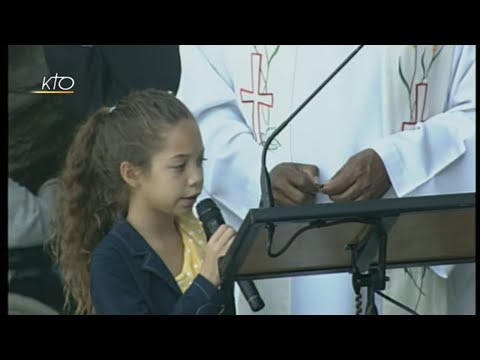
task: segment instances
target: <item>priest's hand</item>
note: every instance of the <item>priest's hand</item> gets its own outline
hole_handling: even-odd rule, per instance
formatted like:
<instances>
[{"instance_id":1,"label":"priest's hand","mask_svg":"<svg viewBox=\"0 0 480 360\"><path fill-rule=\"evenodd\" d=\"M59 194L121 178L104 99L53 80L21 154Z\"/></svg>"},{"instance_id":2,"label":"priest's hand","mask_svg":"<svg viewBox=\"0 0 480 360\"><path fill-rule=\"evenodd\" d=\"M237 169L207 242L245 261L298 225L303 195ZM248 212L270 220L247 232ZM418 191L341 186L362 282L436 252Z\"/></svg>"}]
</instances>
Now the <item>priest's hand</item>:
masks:
<instances>
[{"instance_id":1,"label":"priest's hand","mask_svg":"<svg viewBox=\"0 0 480 360\"><path fill-rule=\"evenodd\" d=\"M304 204L313 203L318 190L318 181L319 171L318 167L314 165L294 163L281 163L274 167L270 172L270 178L275 205L279 206Z\"/></svg>"},{"instance_id":2,"label":"priest's hand","mask_svg":"<svg viewBox=\"0 0 480 360\"><path fill-rule=\"evenodd\" d=\"M332 201L337 202L353 201L380 198L390 188L391 184L388 174L381 158L373 149L366 149L351 157L341 169L327 182L323 186L320 191L328 195Z\"/></svg>"}]
</instances>

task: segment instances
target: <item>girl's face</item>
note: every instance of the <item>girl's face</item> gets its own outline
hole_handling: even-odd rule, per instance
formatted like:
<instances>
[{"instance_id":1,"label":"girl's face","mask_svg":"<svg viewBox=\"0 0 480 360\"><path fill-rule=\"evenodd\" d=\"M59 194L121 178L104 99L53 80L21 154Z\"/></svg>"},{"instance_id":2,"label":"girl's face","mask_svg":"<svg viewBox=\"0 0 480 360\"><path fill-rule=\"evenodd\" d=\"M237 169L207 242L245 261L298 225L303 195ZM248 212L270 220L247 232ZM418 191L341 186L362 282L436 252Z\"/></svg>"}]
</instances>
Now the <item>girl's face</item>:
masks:
<instances>
[{"instance_id":1,"label":"girl's face","mask_svg":"<svg viewBox=\"0 0 480 360\"><path fill-rule=\"evenodd\" d=\"M138 193L151 209L162 212L177 215L190 212L203 186L203 169L202 165L204 154L204 149L199 129L196 122L191 119L182 120L168 129L164 139L165 145L163 149L152 156L149 172L142 173Z\"/></svg>"}]
</instances>

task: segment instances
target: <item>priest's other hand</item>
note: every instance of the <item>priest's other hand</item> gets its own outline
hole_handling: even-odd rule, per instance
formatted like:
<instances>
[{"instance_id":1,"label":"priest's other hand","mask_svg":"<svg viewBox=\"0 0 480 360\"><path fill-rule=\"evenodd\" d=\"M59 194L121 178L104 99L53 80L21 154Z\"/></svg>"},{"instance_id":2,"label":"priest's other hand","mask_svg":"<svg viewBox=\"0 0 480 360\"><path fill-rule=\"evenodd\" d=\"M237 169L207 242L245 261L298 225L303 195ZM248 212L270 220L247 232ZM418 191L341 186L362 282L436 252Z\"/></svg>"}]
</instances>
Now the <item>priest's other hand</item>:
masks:
<instances>
[{"instance_id":1,"label":"priest's other hand","mask_svg":"<svg viewBox=\"0 0 480 360\"><path fill-rule=\"evenodd\" d=\"M313 203L318 191L318 182L319 170L317 166L308 164L292 163L281 163L274 167L270 172L270 177L275 205L280 206L306 204Z\"/></svg>"},{"instance_id":2,"label":"priest's other hand","mask_svg":"<svg viewBox=\"0 0 480 360\"><path fill-rule=\"evenodd\" d=\"M341 202L362 200L380 198L390 188L391 184L388 174L381 158L373 149L366 149L351 157L339 171L327 182L323 186L320 191L328 195L333 202Z\"/></svg>"}]
</instances>

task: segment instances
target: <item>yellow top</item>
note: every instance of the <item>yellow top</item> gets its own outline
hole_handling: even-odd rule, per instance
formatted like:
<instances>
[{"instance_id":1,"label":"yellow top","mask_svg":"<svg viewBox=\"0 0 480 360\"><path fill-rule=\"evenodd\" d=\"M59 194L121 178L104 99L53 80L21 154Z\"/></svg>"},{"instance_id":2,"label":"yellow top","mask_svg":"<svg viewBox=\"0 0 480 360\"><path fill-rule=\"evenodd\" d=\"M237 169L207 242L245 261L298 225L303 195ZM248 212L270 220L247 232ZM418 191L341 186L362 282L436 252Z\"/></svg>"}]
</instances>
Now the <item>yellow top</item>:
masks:
<instances>
[{"instance_id":1,"label":"yellow top","mask_svg":"<svg viewBox=\"0 0 480 360\"><path fill-rule=\"evenodd\" d=\"M174 278L183 293L188 289L192 282L199 273L205 254L207 243L205 234L201 223L193 214L189 216L181 216L177 218L177 223L181 234L184 247L184 259L181 273Z\"/></svg>"}]
</instances>

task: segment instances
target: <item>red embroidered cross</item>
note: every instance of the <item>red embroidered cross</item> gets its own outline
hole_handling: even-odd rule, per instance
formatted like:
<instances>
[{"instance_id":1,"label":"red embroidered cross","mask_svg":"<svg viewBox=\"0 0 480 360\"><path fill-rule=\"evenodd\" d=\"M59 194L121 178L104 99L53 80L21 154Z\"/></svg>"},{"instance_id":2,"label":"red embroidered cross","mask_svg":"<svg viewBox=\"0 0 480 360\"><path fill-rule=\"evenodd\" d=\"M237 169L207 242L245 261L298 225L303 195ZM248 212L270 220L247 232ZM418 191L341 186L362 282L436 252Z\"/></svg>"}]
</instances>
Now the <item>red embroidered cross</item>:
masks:
<instances>
[{"instance_id":1,"label":"red embroidered cross","mask_svg":"<svg viewBox=\"0 0 480 360\"><path fill-rule=\"evenodd\" d=\"M251 53L251 82L252 90L248 90L241 88L240 91L241 99L242 103L252 103L252 128L256 136L257 142L262 143L261 135L260 112L260 107L262 106L273 107L273 93L260 93L262 77L261 67L262 61L262 54L258 53ZM255 68L257 72L255 80L254 76L254 72Z\"/></svg>"},{"instance_id":2,"label":"red embroidered cross","mask_svg":"<svg viewBox=\"0 0 480 360\"><path fill-rule=\"evenodd\" d=\"M428 87L428 83L418 83L415 87L415 100L413 106L413 121L403 122L402 125L402 132L408 128L413 129L417 128L418 119L420 119L420 122L425 122L424 114L427 96Z\"/></svg>"}]
</instances>

